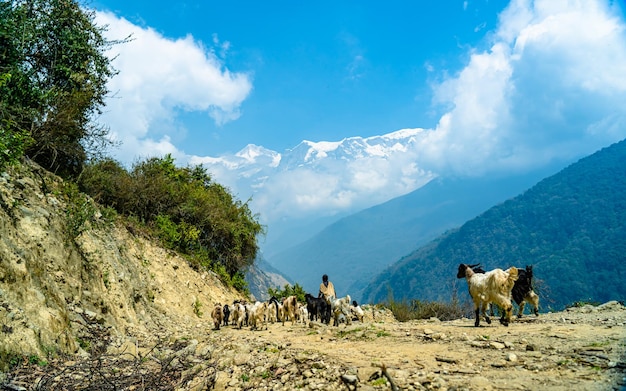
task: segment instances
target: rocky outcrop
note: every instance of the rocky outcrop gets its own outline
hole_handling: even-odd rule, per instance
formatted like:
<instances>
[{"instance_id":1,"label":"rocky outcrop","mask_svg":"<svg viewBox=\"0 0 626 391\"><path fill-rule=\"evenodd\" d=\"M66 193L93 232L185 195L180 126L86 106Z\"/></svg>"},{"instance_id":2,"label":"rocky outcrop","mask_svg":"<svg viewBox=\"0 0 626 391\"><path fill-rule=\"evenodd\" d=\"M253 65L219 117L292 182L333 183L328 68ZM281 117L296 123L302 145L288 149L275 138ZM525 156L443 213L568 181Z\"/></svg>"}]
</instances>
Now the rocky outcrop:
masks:
<instances>
[{"instance_id":1,"label":"rocky outcrop","mask_svg":"<svg viewBox=\"0 0 626 391\"><path fill-rule=\"evenodd\" d=\"M248 269L245 274L245 279L248 285L249 290L253 298L257 300L269 300L270 296L268 292L269 288L282 290L287 284L292 285L289 281L267 262L260 258L255 261L255 264Z\"/></svg>"}]
</instances>

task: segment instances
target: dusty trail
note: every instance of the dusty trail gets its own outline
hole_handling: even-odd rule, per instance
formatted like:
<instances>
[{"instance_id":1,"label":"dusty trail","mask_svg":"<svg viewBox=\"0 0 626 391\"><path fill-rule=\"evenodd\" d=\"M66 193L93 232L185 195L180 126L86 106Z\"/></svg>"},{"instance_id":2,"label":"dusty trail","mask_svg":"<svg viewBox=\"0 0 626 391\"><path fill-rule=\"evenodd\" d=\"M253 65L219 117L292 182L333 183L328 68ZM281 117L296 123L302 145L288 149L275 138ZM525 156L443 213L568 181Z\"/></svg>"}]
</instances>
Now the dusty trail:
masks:
<instances>
[{"instance_id":1,"label":"dusty trail","mask_svg":"<svg viewBox=\"0 0 626 391\"><path fill-rule=\"evenodd\" d=\"M229 327L209 333L207 342L226 344L233 356L242 355L251 361L249 368L262 367L268 371L267 378L257 383L254 376L249 376L244 383L232 383L238 371L225 366L218 375L217 389L250 389L267 386L272 389L270 380L276 380L285 372L294 372L292 377L282 377L283 390L293 386L308 389L332 389L343 385L326 372L331 368L340 373L358 375L360 389L389 389L389 385L376 378L383 363L400 389L535 390L604 390L619 389L623 386L626 366L626 311L622 305L612 302L599 307L585 307L557 313L527 316L505 328L497 322L476 328L471 319L442 322L438 320L399 322L387 313L380 313L373 320L370 311L364 322L336 327L317 324L269 324L268 330L254 331ZM297 370L289 369L292 362L305 363L321 362L319 371L313 371L311 376L299 377L306 369L299 365ZM273 365L261 364L265 360Z\"/></svg>"}]
</instances>

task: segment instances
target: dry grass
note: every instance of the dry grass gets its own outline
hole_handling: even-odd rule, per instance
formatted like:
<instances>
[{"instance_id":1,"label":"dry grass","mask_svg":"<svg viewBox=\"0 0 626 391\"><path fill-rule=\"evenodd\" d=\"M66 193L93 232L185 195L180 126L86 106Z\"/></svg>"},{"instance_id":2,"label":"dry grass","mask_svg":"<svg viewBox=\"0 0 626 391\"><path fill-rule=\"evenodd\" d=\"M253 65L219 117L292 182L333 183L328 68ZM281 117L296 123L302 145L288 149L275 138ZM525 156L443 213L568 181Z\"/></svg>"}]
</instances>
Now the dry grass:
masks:
<instances>
[{"instance_id":1,"label":"dry grass","mask_svg":"<svg viewBox=\"0 0 626 391\"><path fill-rule=\"evenodd\" d=\"M454 299L450 302L429 302L417 300L410 300L396 301L392 300L386 305L392 312L398 321L406 321L418 319L423 319L438 318L439 320L446 321L471 316L472 312L472 308L469 302L461 303Z\"/></svg>"}]
</instances>

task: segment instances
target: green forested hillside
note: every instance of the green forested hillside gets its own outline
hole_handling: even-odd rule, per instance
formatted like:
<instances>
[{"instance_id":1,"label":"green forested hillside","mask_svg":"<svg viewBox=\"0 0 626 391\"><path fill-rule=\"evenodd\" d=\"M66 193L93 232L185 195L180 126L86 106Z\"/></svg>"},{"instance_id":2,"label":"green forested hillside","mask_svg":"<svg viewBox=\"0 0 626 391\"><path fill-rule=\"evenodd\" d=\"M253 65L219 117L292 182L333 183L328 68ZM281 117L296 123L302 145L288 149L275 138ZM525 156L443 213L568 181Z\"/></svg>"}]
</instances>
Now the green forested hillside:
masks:
<instances>
[{"instance_id":1,"label":"green forested hillside","mask_svg":"<svg viewBox=\"0 0 626 391\"><path fill-rule=\"evenodd\" d=\"M456 291L462 298L468 298L466 282L455 278L457 264L482 262L486 269L533 264L543 311L550 308L559 309L578 300L592 301L623 300L626 296L626 273L623 266L626 259L626 141L622 141L581 160L553 176L545 179L521 195L489 210L481 215L405 257L378 276L366 289L364 295L365 300L372 303L384 301L393 294L393 299L450 300Z\"/></svg>"}]
</instances>

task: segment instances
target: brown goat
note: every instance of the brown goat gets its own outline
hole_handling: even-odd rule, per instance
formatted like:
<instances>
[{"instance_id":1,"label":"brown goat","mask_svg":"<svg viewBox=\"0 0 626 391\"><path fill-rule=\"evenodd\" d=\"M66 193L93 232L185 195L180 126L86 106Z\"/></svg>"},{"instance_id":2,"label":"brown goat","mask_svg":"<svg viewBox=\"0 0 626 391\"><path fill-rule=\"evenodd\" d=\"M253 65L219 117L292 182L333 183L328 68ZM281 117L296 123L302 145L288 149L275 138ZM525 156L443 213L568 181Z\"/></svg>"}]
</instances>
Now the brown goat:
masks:
<instances>
[{"instance_id":1,"label":"brown goat","mask_svg":"<svg viewBox=\"0 0 626 391\"><path fill-rule=\"evenodd\" d=\"M214 329L219 330L220 326L223 321L223 312L221 304L217 303L214 307L211 314L214 324Z\"/></svg>"}]
</instances>

